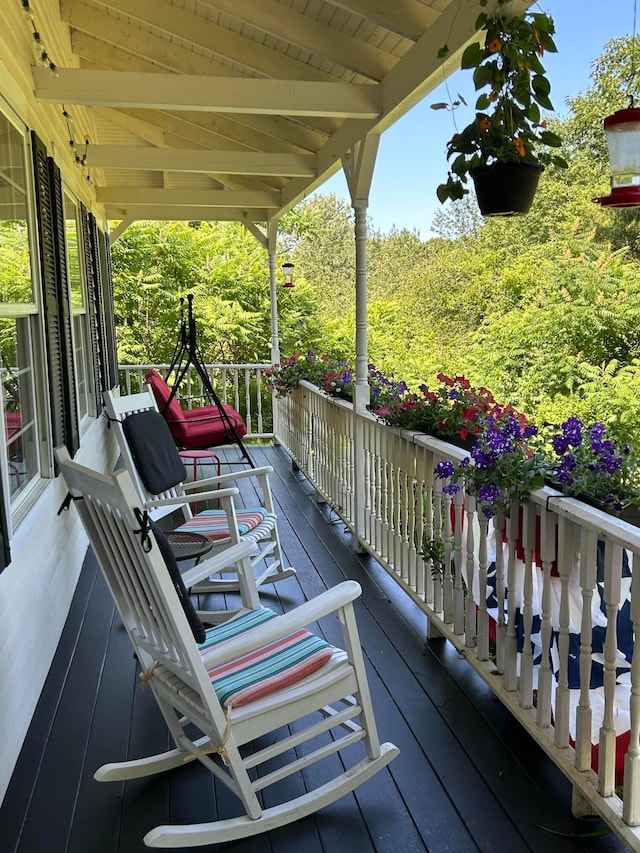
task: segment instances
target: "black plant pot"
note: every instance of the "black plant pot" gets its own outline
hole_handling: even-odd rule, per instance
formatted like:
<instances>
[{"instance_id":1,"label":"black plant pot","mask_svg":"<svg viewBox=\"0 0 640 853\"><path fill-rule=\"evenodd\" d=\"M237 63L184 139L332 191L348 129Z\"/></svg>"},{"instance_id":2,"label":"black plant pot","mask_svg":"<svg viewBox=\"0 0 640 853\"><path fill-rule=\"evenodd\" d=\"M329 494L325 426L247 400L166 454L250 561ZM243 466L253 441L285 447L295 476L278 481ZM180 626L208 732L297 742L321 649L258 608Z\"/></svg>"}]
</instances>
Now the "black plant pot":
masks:
<instances>
[{"instance_id":1,"label":"black plant pot","mask_svg":"<svg viewBox=\"0 0 640 853\"><path fill-rule=\"evenodd\" d=\"M506 216L523 215L529 212L534 198L540 176L545 167L535 164L508 162L498 162L488 166L471 169L470 174L473 179L480 212L484 216Z\"/></svg>"}]
</instances>

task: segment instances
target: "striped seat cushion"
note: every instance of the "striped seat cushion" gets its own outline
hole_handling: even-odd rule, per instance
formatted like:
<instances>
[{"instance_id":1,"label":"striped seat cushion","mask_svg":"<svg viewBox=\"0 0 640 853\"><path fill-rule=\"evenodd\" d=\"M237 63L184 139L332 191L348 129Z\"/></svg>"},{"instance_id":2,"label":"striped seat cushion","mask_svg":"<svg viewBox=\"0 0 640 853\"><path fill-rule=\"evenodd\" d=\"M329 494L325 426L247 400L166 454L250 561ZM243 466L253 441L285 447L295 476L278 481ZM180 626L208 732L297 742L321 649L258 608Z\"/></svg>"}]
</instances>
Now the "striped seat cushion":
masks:
<instances>
[{"instance_id":1,"label":"striped seat cushion","mask_svg":"<svg viewBox=\"0 0 640 853\"><path fill-rule=\"evenodd\" d=\"M275 613L264 607L244 614L224 624L207 630L205 640L199 647L213 687L221 703L227 707L246 704L296 683L318 669L330 660L335 649L326 642L303 628L273 643L261 647L243 656L231 660L223 665L211 668L207 666L206 656L210 650L275 617Z\"/></svg>"},{"instance_id":2,"label":"striped seat cushion","mask_svg":"<svg viewBox=\"0 0 640 853\"><path fill-rule=\"evenodd\" d=\"M203 510L176 529L180 531L187 531L199 533L215 541L227 539L230 535L226 513L222 510ZM275 522L275 517L262 507L237 510L236 516L240 536L247 538L252 538L251 534L256 533L255 538L262 538L272 530Z\"/></svg>"}]
</instances>

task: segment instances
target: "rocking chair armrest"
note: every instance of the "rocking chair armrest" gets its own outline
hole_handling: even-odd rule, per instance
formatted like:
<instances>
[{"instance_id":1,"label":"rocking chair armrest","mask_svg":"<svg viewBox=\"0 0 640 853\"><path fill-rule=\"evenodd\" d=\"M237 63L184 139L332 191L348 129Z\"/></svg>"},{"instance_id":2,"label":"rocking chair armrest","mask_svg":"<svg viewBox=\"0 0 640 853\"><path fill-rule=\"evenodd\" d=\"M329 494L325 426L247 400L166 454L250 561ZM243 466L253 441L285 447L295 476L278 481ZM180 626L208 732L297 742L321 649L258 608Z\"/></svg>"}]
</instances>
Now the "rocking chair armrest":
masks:
<instances>
[{"instance_id":1,"label":"rocking chair armrest","mask_svg":"<svg viewBox=\"0 0 640 853\"><path fill-rule=\"evenodd\" d=\"M181 574L184 585L188 588L214 574L220 573L231 565L255 554L258 550L258 546L255 542L247 541L243 541L227 548L215 555L204 560Z\"/></svg>"},{"instance_id":2,"label":"rocking chair armrest","mask_svg":"<svg viewBox=\"0 0 640 853\"><path fill-rule=\"evenodd\" d=\"M153 508L165 506L179 506L188 503L195 503L210 499L220 500L229 497L236 497L239 493L238 488L229 488L205 492L201 492L194 494L186 494L169 498L160 498L146 501L148 507Z\"/></svg>"},{"instance_id":3,"label":"rocking chair armrest","mask_svg":"<svg viewBox=\"0 0 640 853\"><path fill-rule=\"evenodd\" d=\"M288 613L278 616L243 634L212 648L213 649L202 656L207 669L222 664L229 659L230 652L234 658L247 654L255 649L268 644L311 624L323 617L347 607L361 595L361 585L352 579L340 583L301 605Z\"/></svg>"},{"instance_id":4,"label":"rocking chair armrest","mask_svg":"<svg viewBox=\"0 0 640 853\"><path fill-rule=\"evenodd\" d=\"M263 466L258 468L248 469L237 472L229 472L222 474L200 479L196 481L182 483L182 487L185 492L190 489L206 487L212 486L221 483L230 482L251 477L255 477L259 478L268 477L274 470L272 466Z\"/></svg>"}]
</instances>

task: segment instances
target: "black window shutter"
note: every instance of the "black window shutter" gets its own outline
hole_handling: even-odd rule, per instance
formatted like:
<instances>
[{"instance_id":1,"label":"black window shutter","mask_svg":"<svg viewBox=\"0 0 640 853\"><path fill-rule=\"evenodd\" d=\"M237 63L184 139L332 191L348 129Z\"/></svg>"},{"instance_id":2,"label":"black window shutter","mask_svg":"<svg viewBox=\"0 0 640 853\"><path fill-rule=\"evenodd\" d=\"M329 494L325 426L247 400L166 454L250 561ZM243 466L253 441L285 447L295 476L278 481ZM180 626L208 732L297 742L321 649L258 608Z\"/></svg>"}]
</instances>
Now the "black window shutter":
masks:
<instances>
[{"instance_id":1,"label":"black window shutter","mask_svg":"<svg viewBox=\"0 0 640 853\"><path fill-rule=\"evenodd\" d=\"M34 132L32 136L33 146L36 199L44 313L47 342L49 388L51 401L52 433L54 446L64 444L73 457L79 446L79 429L75 387L69 294L64 233L64 210L62 186L59 170L52 159L47 156L46 147Z\"/></svg>"},{"instance_id":2,"label":"black window shutter","mask_svg":"<svg viewBox=\"0 0 640 853\"><path fill-rule=\"evenodd\" d=\"M115 326L114 301L110 247L108 235L96 228L98 254L100 258L100 267L103 313L105 348L107 371L107 389L112 389L118 385L118 369L117 348Z\"/></svg>"},{"instance_id":3,"label":"black window shutter","mask_svg":"<svg viewBox=\"0 0 640 853\"><path fill-rule=\"evenodd\" d=\"M94 242L92 234L92 221L95 222L88 212L84 205L80 202L80 207L82 231L82 242L84 257L84 265L86 274L87 306L91 341L95 392L97 410L95 414L99 414L102 406L101 393L105 388L104 347L104 339L101 322L102 308L102 300L99 287L98 268L99 261L94 251Z\"/></svg>"}]
</instances>

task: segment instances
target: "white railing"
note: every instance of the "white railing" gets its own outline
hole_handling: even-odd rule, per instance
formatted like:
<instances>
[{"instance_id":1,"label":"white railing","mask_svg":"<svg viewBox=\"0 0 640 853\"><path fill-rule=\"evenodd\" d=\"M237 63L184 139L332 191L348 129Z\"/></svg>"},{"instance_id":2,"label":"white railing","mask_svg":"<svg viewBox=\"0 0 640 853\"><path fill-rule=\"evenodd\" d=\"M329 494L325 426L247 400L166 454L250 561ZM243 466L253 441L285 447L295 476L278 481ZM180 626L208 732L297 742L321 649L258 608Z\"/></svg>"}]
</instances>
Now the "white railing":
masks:
<instances>
[{"instance_id":1,"label":"white railing","mask_svg":"<svg viewBox=\"0 0 640 853\"><path fill-rule=\"evenodd\" d=\"M428 617L429 636L445 635L568 777L573 786L575 815L598 813L632 850L640 851L640 656L635 653L633 640L640 624L640 589L631 588L632 569L640 557L640 529L549 488L537 490L527 505L514 504L508 518L497 516L490 521L477 513L474 498L462 491L451 498L433 472L438 461L463 459L465 451L430 436L388 428L364 412L355 416L350 404L330 399L305 382L289 397L277 400L277 438L323 497L357 535L359 546L372 554ZM360 453L362 474L354 484L354 460Z\"/></svg>"},{"instance_id":2,"label":"white railing","mask_svg":"<svg viewBox=\"0 0 640 853\"><path fill-rule=\"evenodd\" d=\"M230 405L242 415L248 430L247 439L273 438L273 417L272 396L268 389L269 382L265 372L272 366L268 364L205 364L206 374L214 389L223 403ZM121 393L130 394L138 392L145 383L145 375L149 369L155 369L171 382L173 376L169 374L170 365L166 364L119 365L119 380ZM198 407L208 403L201 378L195 368L189 368L180 387L179 400L189 408Z\"/></svg>"}]
</instances>

